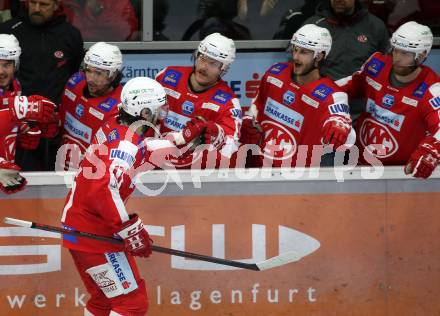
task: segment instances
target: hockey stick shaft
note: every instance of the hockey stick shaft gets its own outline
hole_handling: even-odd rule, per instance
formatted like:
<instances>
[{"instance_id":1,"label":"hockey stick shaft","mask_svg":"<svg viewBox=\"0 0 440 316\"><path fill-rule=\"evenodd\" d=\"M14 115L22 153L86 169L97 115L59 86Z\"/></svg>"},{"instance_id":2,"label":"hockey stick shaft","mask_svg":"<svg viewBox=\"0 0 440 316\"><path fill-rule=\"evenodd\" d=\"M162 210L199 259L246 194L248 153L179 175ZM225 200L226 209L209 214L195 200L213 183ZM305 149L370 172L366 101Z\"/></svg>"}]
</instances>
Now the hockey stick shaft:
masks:
<instances>
[{"instance_id":1,"label":"hockey stick shaft","mask_svg":"<svg viewBox=\"0 0 440 316\"><path fill-rule=\"evenodd\" d=\"M4 222L11 225L25 227L64 234L87 238L117 244L123 244L123 240L116 238L97 235L89 233L52 226L13 218L5 217ZM153 245L152 246L152 250L157 252L194 259L209 262L230 266L251 270L259 271L261 269L256 264L246 263L214 257L174 249Z\"/></svg>"}]
</instances>

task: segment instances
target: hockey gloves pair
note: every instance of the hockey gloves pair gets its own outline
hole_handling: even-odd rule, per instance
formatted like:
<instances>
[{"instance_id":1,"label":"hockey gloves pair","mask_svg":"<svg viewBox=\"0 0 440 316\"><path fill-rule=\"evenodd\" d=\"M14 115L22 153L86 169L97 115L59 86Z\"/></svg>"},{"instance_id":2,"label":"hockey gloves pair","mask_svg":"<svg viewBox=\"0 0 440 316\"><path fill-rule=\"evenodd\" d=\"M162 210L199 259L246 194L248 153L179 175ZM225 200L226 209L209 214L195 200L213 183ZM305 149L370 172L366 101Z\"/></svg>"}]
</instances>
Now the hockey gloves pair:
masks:
<instances>
[{"instance_id":1,"label":"hockey gloves pair","mask_svg":"<svg viewBox=\"0 0 440 316\"><path fill-rule=\"evenodd\" d=\"M11 162L4 160L0 160L0 188L3 192L7 194L11 194L19 191L24 189L24 188L27 183L26 179L19 174L20 167Z\"/></svg>"},{"instance_id":2,"label":"hockey gloves pair","mask_svg":"<svg viewBox=\"0 0 440 316\"><path fill-rule=\"evenodd\" d=\"M422 141L413 153L412 153L408 162L406 165L404 170L406 174L411 174L417 178L428 178L440 162L440 141L431 136L428 136Z\"/></svg>"},{"instance_id":3,"label":"hockey gloves pair","mask_svg":"<svg viewBox=\"0 0 440 316\"><path fill-rule=\"evenodd\" d=\"M151 245L152 247L152 242L147 231L144 227L142 220L138 216L137 214L132 214L127 222L123 223L122 229L116 234L124 240L124 246L126 250L130 255L144 257L149 257L152 252Z\"/></svg>"}]
</instances>

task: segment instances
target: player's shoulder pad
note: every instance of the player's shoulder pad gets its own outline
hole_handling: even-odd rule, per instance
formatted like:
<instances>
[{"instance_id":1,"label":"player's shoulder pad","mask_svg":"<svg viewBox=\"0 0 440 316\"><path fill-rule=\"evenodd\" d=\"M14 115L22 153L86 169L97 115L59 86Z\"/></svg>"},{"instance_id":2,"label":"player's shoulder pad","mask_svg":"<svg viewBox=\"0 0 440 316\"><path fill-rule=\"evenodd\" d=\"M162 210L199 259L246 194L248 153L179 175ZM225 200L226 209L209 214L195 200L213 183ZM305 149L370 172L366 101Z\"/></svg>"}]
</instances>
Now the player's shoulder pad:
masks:
<instances>
[{"instance_id":1,"label":"player's shoulder pad","mask_svg":"<svg viewBox=\"0 0 440 316\"><path fill-rule=\"evenodd\" d=\"M215 90L215 91L210 99L212 101L219 104L224 105L229 101L233 99L234 96L233 95L230 91L226 91L226 89L219 88Z\"/></svg>"},{"instance_id":2,"label":"player's shoulder pad","mask_svg":"<svg viewBox=\"0 0 440 316\"><path fill-rule=\"evenodd\" d=\"M110 97L98 104L98 108L103 111L108 113L109 112L113 109L115 108L115 107L119 102L119 100L113 97Z\"/></svg>"},{"instance_id":3,"label":"player's shoulder pad","mask_svg":"<svg viewBox=\"0 0 440 316\"><path fill-rule=\"evenodd\" d=\"M161 73L162 78L158 81L161 83L168 86L176 87L179 83L183 75L183 70L178 68L180 67L166 67ZM158 76L159 78L159 73Z\"/></svg>"},{"instance_id":4,"label":"player's shoulder pad","mask_svg":"<svg viewBox=\"0 0 440 316\"><path fill-rule=\"evenodd\" d=\"M287 63L276 63L269 68L267 72L270 74L277 75L281 74L285 69L289 67L289 64Z\"/></svg>"},{"instance_id":5,"label":"player's shoulder pad","mask_svg":"<svg viewBox=\"0 0 440 316\"><path fill-rule=\"evenodd\" d=\"M316 98L322 101L326 100L335 90L336 86L334 83L329 82L325 80L321 80L319 84L313 89L311 95Z\"/></svg>"},{"instance_id":6,"label":"player's shoulder pad","mask_svg":"<svg viewBox=\"0 0 440 316\"><path fill-rule=\"evenodd\" d=\"M85 74L81 71L74 73L69 79L67 83L67 87L69 88L73 88L77 86L81 81L85 80Z\"/></svg>"},{"instance_id":7,"label":"player's shoulder pad","mask_svg":"<svg viewBox=\"0 0 440 316\"><path fill-rule=\"evenodd\" d=\"M366 73L372 77L378 77L382 70L385 66L386 60L386 56L379 52L375 52L377 53L372 54L369 59L365 62L361 69L366 72Z\"/></svg>"}]
</instances>

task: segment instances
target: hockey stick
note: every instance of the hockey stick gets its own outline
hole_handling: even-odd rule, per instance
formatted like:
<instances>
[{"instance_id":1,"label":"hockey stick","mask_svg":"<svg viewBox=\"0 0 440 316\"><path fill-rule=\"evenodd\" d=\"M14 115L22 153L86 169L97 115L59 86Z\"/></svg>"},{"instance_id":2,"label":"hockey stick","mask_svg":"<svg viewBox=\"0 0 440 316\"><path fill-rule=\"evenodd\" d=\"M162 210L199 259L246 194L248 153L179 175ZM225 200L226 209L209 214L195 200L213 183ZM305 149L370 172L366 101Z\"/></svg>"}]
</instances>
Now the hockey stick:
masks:
<instances>
[{"instance_id":1,"label":"hockey stick","mask_svg":"<svg viewBox=\"0 0 440 316\"><path fill-rule=\"evenodd\" d=\"M296 251L290 251L257 263L246 263L209 256L183 251L152 245L152 251L188 258L215 263L245 269L257 271L261 271L273 268L293 262L299 261L301 257ZM36 229L76 236L98 240L116 244L123 244L123 240L112 237L101 236L85 232L70 230L63 228L41 224L33 222L7 217L4 218L4 223L11 225Z\"/></svg>"}]
</instances>

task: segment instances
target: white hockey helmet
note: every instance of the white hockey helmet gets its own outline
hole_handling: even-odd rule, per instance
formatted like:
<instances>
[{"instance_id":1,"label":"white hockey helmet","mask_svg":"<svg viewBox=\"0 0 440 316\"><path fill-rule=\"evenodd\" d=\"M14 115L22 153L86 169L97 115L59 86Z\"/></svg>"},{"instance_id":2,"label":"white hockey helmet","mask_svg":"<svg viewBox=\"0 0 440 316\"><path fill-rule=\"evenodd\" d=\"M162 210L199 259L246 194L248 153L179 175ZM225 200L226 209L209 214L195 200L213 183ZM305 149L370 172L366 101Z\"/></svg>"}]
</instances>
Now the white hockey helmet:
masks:
<instances>
[{"instance_id":1,"label":"white hockey helmet","mask_svg":"<svg viewBox=\"0 0 440 316\"><path fill-rule=\"evenodd\" d=\"M200 43L198 47L197 52L222 63L221 71L223 76L225 74L235 59L236 51L235 44L233 40L224 36L219 33L212 33L205 37Z\"/></svg>"},{"instance_id":2,"label":"white hockey helmet","mask_svg":"<svg viewBox=\"0 0 440 316\"><path fill-rule=\"evenodd\" d=\"M140 117L142 110L146 108L150 110L152 115L156 117L158 116L160 108L167 104L166 93L162 85L155 80L147 77L138 77L129 80L124 86L121 93L121 101L120 108L124 110L128 114L134 117Z\"/></svg>"},{"instance_id":3,"label":"white hockey helmet","mask_svg":"<svg viewBox=\"0 0 440 316\"><path fill-rule=\"evenodd\" d=\"M21 53L21 48L17 39L14 35L4 34L0 34L0 59L3 60L13 60L15 63L15 69L17 70L19 66L19 60Z\"/></svg>"},{"instance_id":4,"label":"white hockey helmet","mask_svg":"<svg viewBox=\"0 0 440 316\"><path fill-rule=\"evenodd\" d=\"M433 35L429 27L418 23L414 21L410 21L400 26L392 35L390 42L391 46L398 49L409 52L415 53L415 59L418 60L420 54L426 52L428 55L433 45Z\"/></svg>"},{"instance_id":5,"label":"white hockey helmet","mask_svg":"<svg viewBox=\"0 0 440 316\"><path fill-rule=\"evenodd\" d=\"M91 46L85 55L84 60L84 64L93 67L104 70L108 70L110 78L115 72L121 71L122 67L122 54L120 50L117 46L113 45L103 42L98 42Z\"/></svg>"},{"instance_id":6,"label":"white hockey helmet","mask_svg":"<svg viewBox=\"0 0 440 316\"><path fill-rule=\"evenodd\" d=\"M332 43L332 38L330 32L326 28L320 27L314 24L306 24L300 28L294 33L290 42L291 46L296 46L311 50L314 52L314 57L315 59L320 52L325 52L325 59L327 57L331 49Z\"/></svg>"}]
</instances>

